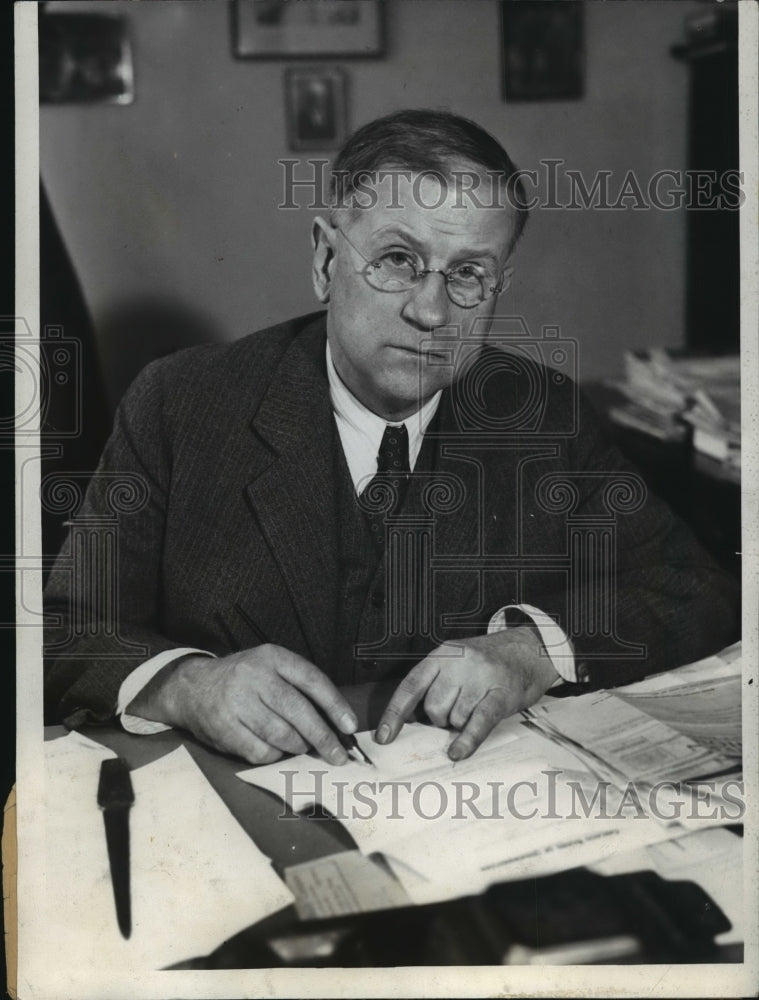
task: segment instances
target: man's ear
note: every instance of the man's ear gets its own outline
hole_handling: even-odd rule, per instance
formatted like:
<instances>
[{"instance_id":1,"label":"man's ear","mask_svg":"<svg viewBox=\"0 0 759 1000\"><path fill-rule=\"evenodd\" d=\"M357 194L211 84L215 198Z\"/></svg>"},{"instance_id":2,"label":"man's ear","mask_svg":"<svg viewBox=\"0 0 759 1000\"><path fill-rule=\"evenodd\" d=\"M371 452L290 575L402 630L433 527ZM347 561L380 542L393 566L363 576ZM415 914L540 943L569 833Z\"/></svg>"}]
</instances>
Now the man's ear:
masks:
<instances>
[{"instance_id":1,"label":"man's ear","mask_svg":"<svg viewBox=\"0 0 759 1000\"><path fill-rule=\"evenodd\" d=\"M314 220L312 231L313 258L312 267L312 280L315 293L320 302L326 304L329 300L329 295L331 280L331 271L334 260L334 253L332 244L334 229L320 216Z\"/></svg>"}]
</instances>

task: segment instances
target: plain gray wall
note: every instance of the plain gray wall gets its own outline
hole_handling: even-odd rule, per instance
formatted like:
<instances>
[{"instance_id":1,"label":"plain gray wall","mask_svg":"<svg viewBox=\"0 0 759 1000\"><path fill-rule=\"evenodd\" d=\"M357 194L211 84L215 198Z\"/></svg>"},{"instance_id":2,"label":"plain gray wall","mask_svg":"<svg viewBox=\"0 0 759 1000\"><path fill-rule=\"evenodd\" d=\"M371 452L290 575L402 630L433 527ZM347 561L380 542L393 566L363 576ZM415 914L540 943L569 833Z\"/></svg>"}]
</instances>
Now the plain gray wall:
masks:
<instances>
[{"instance_id":1,"label":"plain gray wall","mask_svg":"<svg viewBox=\"0 0 759 1000\"><path fill-rule=\"evenodd\" d=\"M42 175L93 315L108 392L115 402L139 369L153 357L204 339L231 340L260 327L317 308L310 286L310 211L282 211L282 156L331 156L330 151L294 155L286 146L283 78L286 66L305 62L237 60L232 56L229 4L221 2L49 3L48 10L93 10L126 16L134 50L136 98L132 106L44 106L40 115ZM444 107L474 118L501 140L520 166L533 169L541 159L556 158L590 178L598 170L613 170L612 191L631 168L644 182L659 169L683 170L686 165L687 70L668 53L671 44L682 39L684 18L699 4L650 0L585 4L586 94L579 101L507 103L501 99L499 5L493 0L392 0L386 3L387 46L384 58L335 60L349 75L349 126L353 128L393 108L417 106ZM580 343L580 378L592 379L620 372L624 347L684 343L684 211L535 211L518 253L513 287L501 300L502 311L523 314L535 336L548 323Z\"/></svg>"}]
</instances>

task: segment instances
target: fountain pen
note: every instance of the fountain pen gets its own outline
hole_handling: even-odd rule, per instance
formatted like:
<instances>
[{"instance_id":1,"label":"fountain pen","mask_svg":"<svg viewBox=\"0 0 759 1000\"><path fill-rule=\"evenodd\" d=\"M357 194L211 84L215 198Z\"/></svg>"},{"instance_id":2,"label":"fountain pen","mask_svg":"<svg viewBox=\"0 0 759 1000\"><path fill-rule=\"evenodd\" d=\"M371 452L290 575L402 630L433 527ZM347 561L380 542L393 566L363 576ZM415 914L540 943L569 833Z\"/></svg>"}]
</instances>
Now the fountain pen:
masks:
<instances>
[{"instance_id":1,"label":"fountain pen","mask_svg":"<svg viewBox=\"0 0 759 1000\"><path fill-rule=\"evenodd\" d=\"M336 734L341 744L349 755L355 755L354 758L373 766L375 766L373 762L361 747L360 747L354 734L345 734L338 731Z\"/></svg>"}]
</instances>

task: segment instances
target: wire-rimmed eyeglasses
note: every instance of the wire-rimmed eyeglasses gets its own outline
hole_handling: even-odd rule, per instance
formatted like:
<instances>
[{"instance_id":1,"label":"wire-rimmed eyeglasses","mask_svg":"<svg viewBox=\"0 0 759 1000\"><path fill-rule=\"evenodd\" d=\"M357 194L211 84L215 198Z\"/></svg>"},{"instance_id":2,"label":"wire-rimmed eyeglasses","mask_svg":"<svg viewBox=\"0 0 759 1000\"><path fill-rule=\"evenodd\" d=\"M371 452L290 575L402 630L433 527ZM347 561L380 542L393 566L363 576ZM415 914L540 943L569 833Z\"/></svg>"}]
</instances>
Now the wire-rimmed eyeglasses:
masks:
<instances>
[{"instance_id":1,"label":"wire-rimmed eyeglasses","mask_svg":"<svg viewBox=\"0 0 759 1000\"><path fill-rule=\"evenodd\" d=\"M503 272L498 275L488 272L486 268L473 263L463 263L448 270L425 268L420 257L412 252L395 248L385 251L378 258L370 259L365 256L339 226L335 228L366 265L362 273L368 284L380 291L389 292L399 292L414 289L428 274L441 274L448 297L454 304L467 309L476 307L503 289Z\"/></svg>"}]
</instances>

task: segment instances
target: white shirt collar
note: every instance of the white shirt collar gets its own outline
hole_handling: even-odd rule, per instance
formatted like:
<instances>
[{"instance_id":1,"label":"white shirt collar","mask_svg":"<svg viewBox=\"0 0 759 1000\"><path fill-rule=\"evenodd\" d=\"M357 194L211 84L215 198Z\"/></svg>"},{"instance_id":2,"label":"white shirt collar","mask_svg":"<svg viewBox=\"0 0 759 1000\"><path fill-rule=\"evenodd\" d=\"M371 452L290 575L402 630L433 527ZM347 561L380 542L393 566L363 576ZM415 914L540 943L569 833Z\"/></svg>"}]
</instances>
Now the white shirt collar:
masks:
<instances>
[{"instance_id":1,"label":"white shirt collar","mask_svg":"<svg viewBox=\"0 0 759 1000\"><path fill-rule=\"evenodd\" d=\"M388 422L365 407L342 382L333 363L329 342L327 342L326 360L331 402L342 446L355 489L359 495L377 471L377 457L383 434L388 423L397 426L404 423L408 433L410 469L414 469L421 447L424 434L437 410L443 392L439 391L416 412L401 422Z\"/></svg>"}]
</instances>

